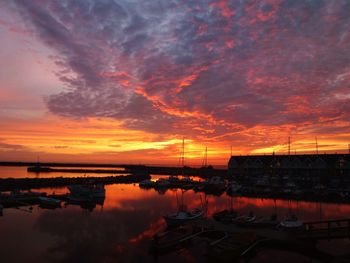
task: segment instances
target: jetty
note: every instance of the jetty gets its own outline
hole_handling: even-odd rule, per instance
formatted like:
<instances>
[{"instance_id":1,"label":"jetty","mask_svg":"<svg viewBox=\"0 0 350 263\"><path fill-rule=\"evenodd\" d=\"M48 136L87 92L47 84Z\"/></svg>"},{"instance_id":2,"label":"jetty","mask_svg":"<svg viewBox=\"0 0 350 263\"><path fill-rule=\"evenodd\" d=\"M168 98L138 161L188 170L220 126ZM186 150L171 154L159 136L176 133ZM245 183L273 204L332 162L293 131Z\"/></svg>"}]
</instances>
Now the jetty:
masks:
<instances>
[{"instance_id":1,"label":"jetty","mask_svg":"<svg viewBox=\"0 0 350 263\"><path fill-rule=\"evenodd\" d=\"M317 248L317 240L325 240L350 238L350 218L338 220L329 220L310 222L305 222L303 228L296 230L288 230L277 227L244 227L233 224L227 224L215 221L209 218L204 218L195 222L189 222L195 227L202 229L214 229L218 231L222 231L234 234L236 236L249 233L256 235L256 240L245 250L241 254L242 257L249 257L256 249L267 248L277 249L291 251L316 259L322 262L333 262L334 258L335 257Z\"/></svg>"},{"instance_id":2,"label":"jetty","mask_svg":"<svg viewBox=\"0 0 350 263\"><path fill-rule=\"evenodd\" d=\"M17 189L25 190L32 189L44 188L49 187L62 187L70 185L89 183L101 184L105 185L110 184L117 184L124 183L122 184L133 183L137 183L151 178L150 174L141 174L137 175L132 175L118 176L96 177L64 177L42 178L8 178L0 179L0 191L11 191Z\"/></svg>"}]
</instances>

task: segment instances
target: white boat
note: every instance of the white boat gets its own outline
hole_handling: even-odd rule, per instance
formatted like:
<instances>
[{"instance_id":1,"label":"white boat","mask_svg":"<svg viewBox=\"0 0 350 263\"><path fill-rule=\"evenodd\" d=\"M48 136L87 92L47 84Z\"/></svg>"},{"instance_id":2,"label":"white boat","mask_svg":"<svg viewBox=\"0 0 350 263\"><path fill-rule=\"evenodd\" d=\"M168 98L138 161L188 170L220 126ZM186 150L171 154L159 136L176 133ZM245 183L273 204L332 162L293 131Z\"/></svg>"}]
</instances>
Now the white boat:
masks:
<instances>
[{"instance_id":1,"label":"white boat","mask_svg":"<svg viewBox=\"0 0 350 263\"><path fill-rule=\"evenodd\" d=\"M53 198L45 197L39 197L40 204L50 206L56 207L60 207L61 205L61 200Z\"/></svg>"},{"instance_id":2,"label":"white boat","mask_svg":"<svg viewBox=\"0 0 350 263\"><path fill-rule=\"evenodd\" d=\"M302 221L298 220L296 216L290 215L292 216L288 216L287 218L280 222L280 226L286 229L290 229L290 230L294 229L298 229L302 228L304 224L303 223Z\"/></svg>"},{"instance_id":3,"label":"white boat","mask_svg":"<svg viewBox=\"0 0 350 263\"><path fill-rule=\"evenodd\" d=\"M194 209L189 211L185 211L187 210L181 211L181 210L175 213L166 215L165 214L164 218L168 226L171 226L180 225L190 221L193 221L202 218L204 214L204 210L199 208Z\"/></svg>"}]
</instances>

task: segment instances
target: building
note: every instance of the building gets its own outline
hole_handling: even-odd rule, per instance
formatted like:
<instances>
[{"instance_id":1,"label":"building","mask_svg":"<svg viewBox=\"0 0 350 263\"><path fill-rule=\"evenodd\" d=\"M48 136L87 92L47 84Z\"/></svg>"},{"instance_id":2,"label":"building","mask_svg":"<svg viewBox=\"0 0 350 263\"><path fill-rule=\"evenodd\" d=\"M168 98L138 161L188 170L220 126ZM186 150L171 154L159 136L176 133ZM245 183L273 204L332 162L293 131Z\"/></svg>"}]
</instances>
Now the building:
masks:
<instances>
[{"instance_id":1,"label":"building","mask_svg":"<svg viewBox=\"0 0 350 263\"><path fill-rule=\"evenodd\" d=\"M329 186L333 184L339 185L343 183L350 185L350 154L317 154L312 155L257 155L235 156L231 156L228 165L228 169L229 175L240 180L247 180L256 179L264 177L275 178L287 178L300 184L309 185L323 184Z\"/></svg>"}]
</instances>

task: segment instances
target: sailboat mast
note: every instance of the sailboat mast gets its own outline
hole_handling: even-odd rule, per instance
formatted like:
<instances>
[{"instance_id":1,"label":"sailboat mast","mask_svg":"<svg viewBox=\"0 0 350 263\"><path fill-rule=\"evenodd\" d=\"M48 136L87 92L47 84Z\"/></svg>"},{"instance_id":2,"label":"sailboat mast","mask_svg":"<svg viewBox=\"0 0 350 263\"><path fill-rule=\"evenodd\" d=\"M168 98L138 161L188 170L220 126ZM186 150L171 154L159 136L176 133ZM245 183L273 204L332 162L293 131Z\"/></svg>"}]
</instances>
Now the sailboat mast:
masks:
<instances>
[{"instance_id":1,"label":"sailboat mast","mask_svg":"<svg viewBox=\"0 0 350 263\"><path fill-rule=\"evenodd\" d=\"M181 164L184 168L184 162L185 148L184 139L183 137L182 144L182 158L181 156L182 160L181 159Z\"/></svg>"},{"instance_id":2,"label":"sailboat mast","mask_svg":"<svg viewBox=\"0 0 350 263\"><path fill-rule=\"evenodd\" d=\"M288 138L288 156L290 156L290 145L291 147L290 135Z\"/></svg>"}]
</instances>

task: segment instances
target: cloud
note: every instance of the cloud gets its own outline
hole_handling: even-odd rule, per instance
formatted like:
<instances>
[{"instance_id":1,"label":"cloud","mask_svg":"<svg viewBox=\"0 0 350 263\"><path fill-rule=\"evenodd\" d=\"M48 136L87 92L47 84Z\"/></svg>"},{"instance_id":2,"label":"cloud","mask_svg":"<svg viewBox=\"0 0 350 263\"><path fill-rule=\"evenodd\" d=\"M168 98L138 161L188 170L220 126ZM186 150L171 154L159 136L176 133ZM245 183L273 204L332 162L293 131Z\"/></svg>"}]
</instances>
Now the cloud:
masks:
<instances>
[{"instance_id":1,"label":"cloud","mask_svg":"<svg viewBox=\"0 0 350 263\"><path fill-rule=\"evenodd\" d=\"M23 150L25 147L21 145L15 144L10 144L2 142L1 141L0 139L0 149L5 150L15 150L15 151L19 150Z\"/></svg>"},{"instance_id":2,"label":"cloud","mask_svg":"<svg viewBox=\"0 0 350 263\"><path fill-rule=\"evenodd\" d=\"M23 20L37 37L56 51L57 56L53 58L62 70L57 73L65 87L61 93L50 96L46 101L49 110L56 114L72 118L105 117L122 120L126 127L155 133L190 134L197 136L215 137L237 130L241 131L262 125L269 127L279 125L292 126L297 129L310 125L318 125L319 129L329 129L336 133L336 128L326 121L336 119L348 123L350 119L349 101L350 77L349 17L350 5L347 1L297 1L293 0L239 1L232 2L222 1L104 1L93 2L87 1L17 1L12 7L20 14Z\"/></svg>"}]
</instances>

